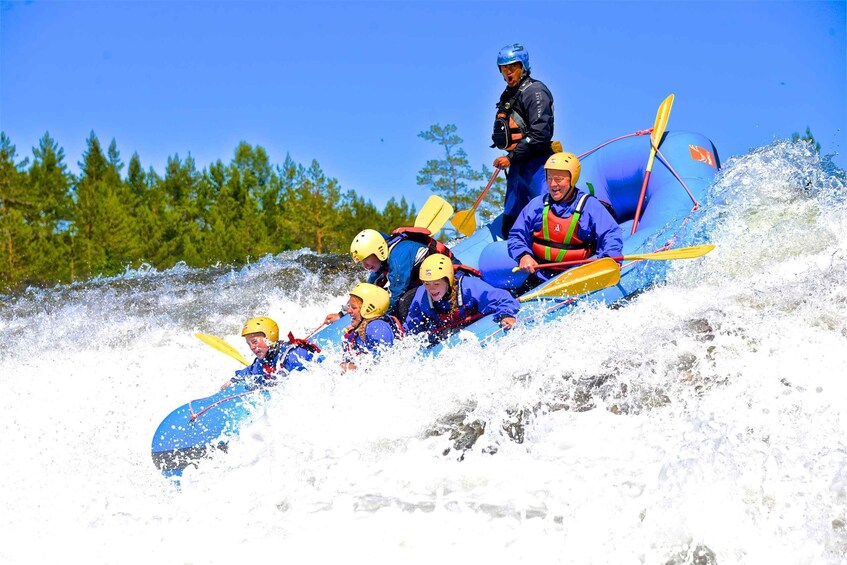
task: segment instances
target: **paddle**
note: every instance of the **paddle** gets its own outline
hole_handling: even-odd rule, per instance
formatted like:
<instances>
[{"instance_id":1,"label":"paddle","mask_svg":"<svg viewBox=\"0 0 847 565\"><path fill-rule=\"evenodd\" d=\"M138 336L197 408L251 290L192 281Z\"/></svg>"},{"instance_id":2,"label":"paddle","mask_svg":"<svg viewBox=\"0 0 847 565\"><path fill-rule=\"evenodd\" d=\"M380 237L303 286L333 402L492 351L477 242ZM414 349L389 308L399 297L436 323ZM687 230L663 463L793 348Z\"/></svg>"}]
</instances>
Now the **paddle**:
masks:
<instances>
[{"instance_id":1,"label":"paddle","mask_svg":"<svg viewBox=\"0 0 847 565\"><path fill-rule=\"evenodd\" d=\"M611 257L611 259L618 261L625 260L666 260L695 258L700 257L708 253L716 247L711 244L704 245L666 250L653 253ZM595 258L587 259L543 264L538 266L545 269L552 268L560 268L595 262L600 259ZM511 270L516 273L520 268L516 267Z\"/></svg>"},{"instance_id":2,"label":"paddle","mask_svg":"<svg viewBox=\"0 0 847 565\"><path fill-rule=\"evenodd\" d=\"M488 183L475 202L469 210L460 211L455 214L451 220L452 225L464 236L471 236L476 230L476 225L475 212L483 199L494 182L501 169L497 168L491 177Z\"/></svg>"},{"instance_id":3,"label":"paddle","mask_svg":"<svg viewBox=\"0 0 847 565\"><path fill-rule=\"evenodd\" d=\"M520 303L535 299L562 296L576 296L596 291L617 284L620 279L620 268L616 261L610 258L603 258L583 266L574 268L554 279L552 283L536 292L530 293L519 298Z\"/></svg>"},{"instance_id":4,"label":"paddle","mask_svg":"<svg viewBox=\"0 0 847 565\"><path fill-rule=\"evenodd\" d=\"M418 214L413 227L422 227L428 229L433 236L440 231L449 218L453 215L453 208L446 200L441 197L436 195L431 195Z\"/></svg>"},{"instance_id":5,"label":"paddle","mask_svg":"<svg viewBox=\"0 0 847 565\"><path fill-rule=\"evenodd\" d=\"M662 103L658 110L653 130L651 136L651 148L644 179L638 201L632 226L631 234L635 233L638 225L647 188L658 146L665 132L674 98L674 94L670 94Z\"/></svg>"},{"instance_id":6,"label":"paddle","mask_svg":"<svg viewBox=\"0 0 847 565\"><path fill-rule=\"evenodd\" d=\"M246 366L250 365L241 355L241 354L221 338L210 334L195 333L195 337L196 337L208 345L218 350L235 359Z\"/></svg>"}]
</instances>

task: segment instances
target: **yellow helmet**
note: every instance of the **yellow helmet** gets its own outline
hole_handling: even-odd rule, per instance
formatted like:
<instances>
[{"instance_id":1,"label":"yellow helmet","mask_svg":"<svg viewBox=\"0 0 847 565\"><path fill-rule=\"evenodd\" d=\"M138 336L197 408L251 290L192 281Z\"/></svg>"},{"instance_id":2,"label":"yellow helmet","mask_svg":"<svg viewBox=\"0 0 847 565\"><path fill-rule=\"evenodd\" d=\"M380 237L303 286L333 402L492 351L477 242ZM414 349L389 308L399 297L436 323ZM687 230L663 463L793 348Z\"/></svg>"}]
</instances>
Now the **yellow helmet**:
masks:
<instances>
[{"instance_id":1,"label":"yellow helmet","mask_svg":"<svg viewBox=\"0 0 847 565\"><path fill-rule=\"evenodd\" d=\"M549 157L544 166L545 170L569 171L571 175L571 186L576 186L578 180L580 175L581 167L579 159L573 153L565 152L558 152Z\"/></svg>"},{"instance_id":2,"label":"yellow helmet","mask_svg":"<svg viewBox=\"0 0 847 565\"><path fill-rule=\"evenodd\" d=\"M243 336L253 333L263 333L270 342L277 342L279 338L279 328L277 323L269 317L256 317L248 320L244 323L241 334Z\"/></svg>"},{"instance_id":3,"label":"yellow helmet","mask_svg":"<svg viewBox=\"0 0 847 565\"><path fill-rule=\"evenodd\" d=\"M436 253L427 257L420 266L419 275L420 280L424 282L429 281L436 281L446 277L451 288L454 283L454 270L450 258L445 255Z\"/></svg>"},{"instance_id":4,"label":"yellow helmet","mask_svg":"<svg viewBox=\"0 0 847 565\"><path fill-rule=\"evenodd\" d=\"M385 261L388 257L389 253L387 243L384 237L378 231L371 229L365 229L358 233L351 243L350 252L354 262L358 263L373 254L381 261Z\"/></svg>"},{"instance_id":5,"label":"yellow helmet","mask_svg":"<svg viewBox=\"0 0 847 565\"><path fill-rule=\"evenodd\" d=\"M358 298L363 302L360 311L362 318L366 320L374 319L383 316L388 310L390 302L390 296L389 292L382 288L373 284L367 283L359 283L351 290L349 294Z\"/></svg>"}]
</instances>

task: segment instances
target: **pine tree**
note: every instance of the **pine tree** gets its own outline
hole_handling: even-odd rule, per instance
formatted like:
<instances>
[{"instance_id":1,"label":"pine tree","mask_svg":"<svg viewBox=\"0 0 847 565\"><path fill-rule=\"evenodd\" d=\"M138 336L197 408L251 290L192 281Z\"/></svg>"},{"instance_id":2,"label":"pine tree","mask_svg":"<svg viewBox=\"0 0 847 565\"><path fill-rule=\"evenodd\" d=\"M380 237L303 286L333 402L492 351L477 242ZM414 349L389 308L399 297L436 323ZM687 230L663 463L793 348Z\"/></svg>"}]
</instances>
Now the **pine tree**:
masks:
<instances>
[{"instance_id":1,"label":"pine tree","mask_svg":"<svg viewBox=\"0 0 847 565\"><path fill-rule=\"evenodd\" d=\"M136 223L132 211L134 203L129 189L119 177L123 165L114 139L110 144L107 155L103 154L98 138L92 131L87 141L87 148L79 165L83 172L75 185L74 193L75 197L73 220L74 255L81 257L80 276L116 274L139 257L142 249Z\"/></svg>"},{"instance_id":2,"label":"pine tree","mask_svg":"<svg viewBox=\"0 0 847 565\"><path fill-rule=\"evenodd\" d=\"M477 181L482 178L481 173L473 169L468 161L466 152L460 147L464 140L455 133L457 129L455 125L449 124L443 127L438 124L434 124L426 131L417 134L423 139L440 145L445 158L429 160L417 175L417 185L428 186L433 193L442 195L456 210L469 208L474 202L476 195L468 186L468 181Z\"/></svg>"},{"instance_id":3,"label":"pine tree","mask_svg":"<svg viewBox=\"0 0 847 565\"><path fill-rule=\"evenodd\" d=\"M15 162L17 155L16 148L4 132L0 132L0 288L11 288L30 276L30 243L33 238L32 231L26 219L27 209L32 210L34 207L28 196L28 180L24 170L28 161Z\"/></svg>"},{"instance_id":4,"label":"pine tree","mask_svg":"<svg viewBox=\"0 0 847 565\"><path fill-rule=\"evenodd\" d=\"M39 141L38 147L33 148L33 163L28 172L32 196L38 204L39 213L30 220L37 240L33 244L37 259L34 263L39 281L61 281L66 282L71 280L74 266L71 239L72 203L70 188L73 180L64 161L64 151L47 131Z\"/></svg>"},{"instance_id":5,"label":"pine tree","mask_svg":"<svg viewBox=\"0 0 847 565\"><path fill-rule=\"evenodd\" d=\"M398 227L413 226L415 218L415 210L413 205L411 209L403 195L399 203L392 197L387 203L381 214L381 225L384 231L390 231Z\"/></svg>"},{"instance_id":6,"label":"pine tree","mask_svg":"<svg viewBox=\"0 0 847 565\"><path fill-rule=\"evenodd\" d=\"M196 169L195 160L189 155L183 162L178 154L167 159L165 175L157 184L157 191L161 193L163 204L161 239L153 255L153 264L161 268L169 268L181 260L192 266L203 266L207 264L203 254L204 242L205 212L204 207L205 202L197 196L202 193L202 176Z\"/></svg>"},{"instance_id":7,"label":"pine tree","mask_svg":"<svg viewBox=\"0 0 847 565\"><path fill-rule=\"evenodd\" d=\"M812 133L809 126L807 126L805 134L802 138L799 133L796 132L792 134L791 139L793 142L797 142L802 141L808 144L813 148L816 153L820 153L821 145L817 142Z\"/></svg>"},{"instance_id":8,"label":"pine tree","mask_svg":"<svg viewBox=\"0 0 847 565\"><path fill-rule=\"evenodd\" d=\"M326 177L317 161L313 160L308 170L299 165L296 170L296 174L285 198L286 214L280 223L291 236L294 247L308 247L318 253L341 250L346 243L340 235L341 216L337 213L342 203L341 191L336 179Z\"/></svg>"}]
</instances>

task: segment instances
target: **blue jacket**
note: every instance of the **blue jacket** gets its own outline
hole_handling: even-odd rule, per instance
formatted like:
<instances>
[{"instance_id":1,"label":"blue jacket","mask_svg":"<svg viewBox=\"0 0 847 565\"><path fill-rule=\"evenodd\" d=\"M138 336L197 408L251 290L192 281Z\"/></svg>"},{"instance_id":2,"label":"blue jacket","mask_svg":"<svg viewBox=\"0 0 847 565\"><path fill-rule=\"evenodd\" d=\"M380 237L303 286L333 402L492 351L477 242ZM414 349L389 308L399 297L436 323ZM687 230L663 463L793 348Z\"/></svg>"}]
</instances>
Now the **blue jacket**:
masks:
<instances>
[{"instance_id":1,"label":"blue jacket","mask_svg":"<svg viewBox=\"0 0 847 565\"><path fill-rule=\"evenodd\" d=\"M527 77L517 86L513 88L507 87L501 95L500 104L507 102L523 87L514 101L513 111L520 115L526 126L526 135L508 155L512 162L522 162L539 155L549 156L553 153L550 146L554 131L553 98L548 88L541 82ZM526 81L531 81L527 86Z\"/></svg>"},{"instance_id":2,"label":"blue jacket","mask_svg":"<svg viewBox=\"0 0 847 565\"><path fill-rule=\"evenodd\" d=\"M576 235L580 240L593 243L595 247L596 258L621 256L623 247L622 238L622 230L606 208L595 197L588 197L579 220ZM519 262L522 256L527 254L532 255L532 234L541 229L543 219L542 215L545 202L550 199L548 193L531 200L519 215L509 233L508 246L510 256ZM572 216L583 191L577 188L571 200L566 202L552 203L550 209L557 217L566 218ZM539 275L543 280L559 274L562 272L549 270Z\"/></svg>"},{"instance_id":3,"label":"blue jacket","mask_svg":"<svg viewBox=\"0 0 847 565\"><path fill-rule=\"evenodd\" d=\"M408 240L402 240L391 249L387 260L383 262L383 269L369 276L367 282L380 285L379 279L387 277L388 284L387 289L390 293L389 312L393 312L400 297L412 286L413 278L417 280L416 265L420 256L421 261L427 249L423 244ZM386 241L390 238L385 235Z\"/></svg>"},{"instance_id":4,"label":"blue jacket","mask_svg":"<svg viewBox=\"0 0 847 565\"><path fill-rule=\"evenodd\" d=\"M286 377L292 371L305 369L304 364L313 358L313 352L301 346L293 346L287 342L278 342L271 347L264 359L256 358L251 365L235 372L235 376L230 380L234 383L243 382L252 386L271 386L277 383L278 377Z\"/></svg>"},{"instance_id":5,"label":"blue jacket","mask_svg":"<svg viewBox=\"0 0 847 565\"><path fill-rule=\"evenodd\" d=\"M381 318L369 321L365 329L365 340L362 340L359 334L354 331L352 335L347 341L352 347L354 353L370 353L377 358L381 350L394 344L395 334L391 324L386 320Z\"/></svg>"},{"instance_id":6,"label":"blue jacket","mask_svg":"<svg viewBox=\"0 0 847 565\"><path fill-rule=\"evenodd\" d=\"M459 289L461 293L464 317L480 314L495 314L495 320L499 321L506 317L514 317L520 309L520 304L508 291L494 287L477 277L457 273L454 285L451 289L451 293ZM426 291L425 286L421 286L417 290L404 324L407 333L412 334L437 330L450 322L440 320L438 314L448 314L452 306L449 296L433 303Z\"/></svg>"}]
</instances>

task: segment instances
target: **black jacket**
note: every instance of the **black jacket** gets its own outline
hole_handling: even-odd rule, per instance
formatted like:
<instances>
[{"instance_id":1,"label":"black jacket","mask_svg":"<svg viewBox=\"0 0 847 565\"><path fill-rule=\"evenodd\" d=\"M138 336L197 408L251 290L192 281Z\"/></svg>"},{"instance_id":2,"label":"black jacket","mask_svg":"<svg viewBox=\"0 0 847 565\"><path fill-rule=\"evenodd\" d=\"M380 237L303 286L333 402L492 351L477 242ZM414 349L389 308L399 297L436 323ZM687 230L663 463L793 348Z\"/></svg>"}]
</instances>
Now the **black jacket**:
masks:
<instances>
[{"instance_id":1,"label":"black jacket","mask_svg":"<svg viewBox=\"0 0 847 565\"><path fill-rule=\"evenodd\" d=\"M507 103L518 93L513 104L513 111L519 115L526 126L526 137L520 141L515 149L508 154L511 161L521 162L540 155L549 155L553 153L550 147L554 130L553 98L551 93L543 83L530 77L526 77L514 88L507 87L501 95L498 109L503 107Z\"/></svg>"}]
</instances>

